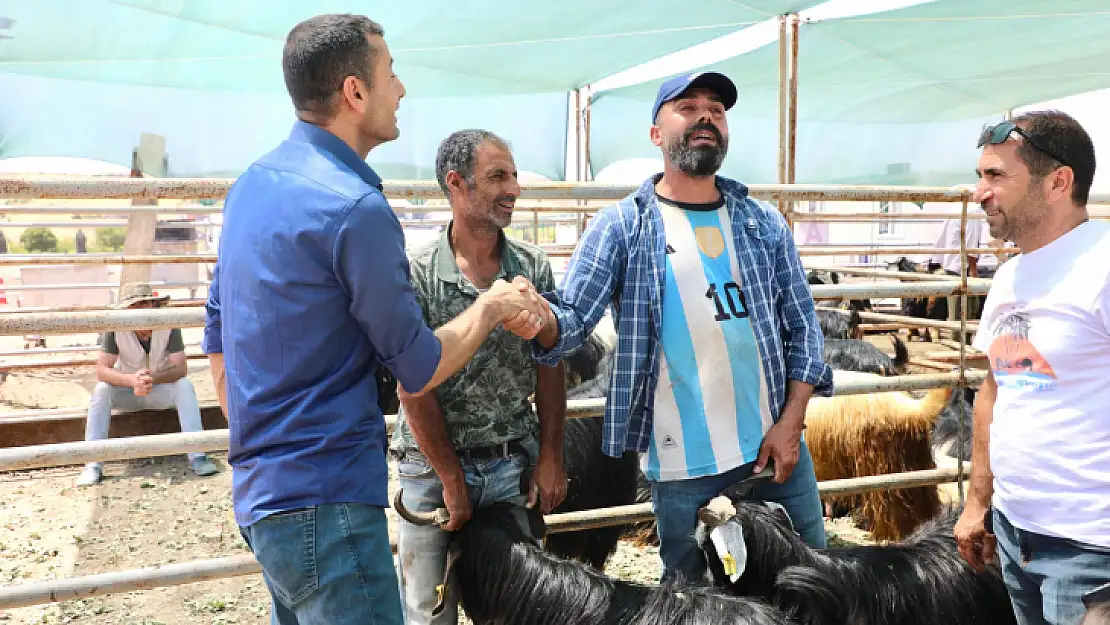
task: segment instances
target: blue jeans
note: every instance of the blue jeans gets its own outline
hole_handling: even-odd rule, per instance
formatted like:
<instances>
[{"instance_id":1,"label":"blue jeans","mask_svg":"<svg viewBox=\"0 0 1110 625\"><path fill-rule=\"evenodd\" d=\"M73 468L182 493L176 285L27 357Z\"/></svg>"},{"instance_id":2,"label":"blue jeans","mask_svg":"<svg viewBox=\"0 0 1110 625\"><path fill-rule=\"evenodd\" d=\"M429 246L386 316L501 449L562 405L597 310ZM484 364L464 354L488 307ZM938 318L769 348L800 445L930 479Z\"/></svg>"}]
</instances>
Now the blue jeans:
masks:
<instances>
[{"instance_id":1,"label":"blue jeans","mask_svg":"<svg viewBox=\"0 0 1110 625\"><path fill-rule=\"evenodd\" d=\"M1110 548L1088 545L1065 539L1033 533L1014 527L1000 510L992 509L994 529L997 542L997 551L1003 575L1019 625L1047 624L1052 625L1077 625L1087 612L1081 596L1097 587L1110 582Z\"/></svg>"},{"instance_id":2,"label":"blue jeans","mask_svg":"<svg viewBox=\"0 0 1110 625\"><path fill-rule=\"evenodd\" d=\"M271 624L276 625L394 625L402 622L400 601L388 532L387 519L383 508L364 504L326 504L268 516L252 525L240 528L241 534L262 566L264 579L272 598Z\"/></svg>"},{"instance_id":3,"label":"blue jeans","mask_svg":"<svg viewBox=\"0 0 1110 625\"><path fill-rule=\"evenodd\" d=\"M721 474L690 479L651 483L653 507L656 515L664 580L673 580L677 574L687 582L696 583L704 581L707 571L707 563L694 538L697 511L729 486L751 475L754 465L754 461ZM805 542L815 548L824 548L826 544L823 511L811 456L803 439L800 445L798 462L784 484L769 482L760 483L751 494L754 500L771 501L781 504L789 515L796 531Z\"/></svg>"},{"instance_id":4,"label":"blue jeans","mask_svg":"<svg viewBox=\"0 0 1110 625\"><path fill-rule=\"evenodd\" d=\"M444 610L434 618L431 613L438 600L436 587L443 582L450 534L435 525L416 526L398 518L399 528L398 548L401 594L405 623L409 625L454 625L458 620L458 586L453 578L448 585ZM527 495L521 492L521 474L538 461L538 442L531 438L520 441L529 454L529 459L515 453L507 458L471 462L460 458L473 510L499 502L510 502L519 505L518 521L527 532L529 527L523 506L527 503ZM423 455L416 451L408 451L398 463L399 482L405 507L414 512L427 512L443 506L443 486L439 477Z\"/></svg>"}]
</instances>

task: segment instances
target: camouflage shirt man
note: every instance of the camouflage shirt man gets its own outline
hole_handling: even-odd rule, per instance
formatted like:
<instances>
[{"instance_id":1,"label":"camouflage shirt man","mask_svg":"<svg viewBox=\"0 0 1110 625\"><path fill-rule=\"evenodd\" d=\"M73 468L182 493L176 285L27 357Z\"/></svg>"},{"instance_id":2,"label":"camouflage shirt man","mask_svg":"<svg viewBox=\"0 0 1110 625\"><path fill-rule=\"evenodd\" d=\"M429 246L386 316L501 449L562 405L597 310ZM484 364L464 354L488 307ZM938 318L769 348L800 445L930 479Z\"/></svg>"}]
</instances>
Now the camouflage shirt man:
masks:
<instances>
[{"instance_id":1,"label":"camouflage shirt man","mask_svg":"<svg viewBox=\"0 0 1110 625\"><path fill-rule=\"evenodd\" d=\"M465 367L434 390L453 446L458 451L488 447L522 439L539 437L539 425L530 398L536 387L537 369L529 344L501 326L493 331ZM480 291L460 270L450 245L450 225L436 242L410 253L410 262L414 290L427 324L434 329L449 321L473 304ZM555 288L553 275L547 255L539 247L500 235L501 267L497 277L510 281L517 276L523 276L533 283L538 292ZM390 449L400 458L407 452L419 451L401 405Z\"/></svg>"},{"instance_id":2,"label":"camouflage shirt man","mask_svg":"<svg viewBox=\"0 0 1110 625\"><path fill-rule=\"evenodd\" d=\"M515 333L517 319L509 319L490 333L468 364L429 393L414 398L399 392L400 410L391 446L399 461L397 467L403 506L418 513L446 507L451 519L442 527L400 521L398 539L402 602L406 625L454 625L457 621L457 582L449 577L443 596L436 591L444 582L449 535L469 519L473 509L508 502L522 527L529 528L526 506L547 514L565 498L567 486L562 447L566 402L566 382L562 365L546 366L535 362L530 344ZM436 159L436 177L451 205L453 220L436 242L410 253L410 273L416 299L430 327L436 328L473 303L483 289L500 278L522 287L525 281L540 292L555 287L549 260L539 247L505 236L519 192L516 167L507 144L494 134L480 130L464 130L452 134L440 144Z\"/></svg>"}]
</instances>

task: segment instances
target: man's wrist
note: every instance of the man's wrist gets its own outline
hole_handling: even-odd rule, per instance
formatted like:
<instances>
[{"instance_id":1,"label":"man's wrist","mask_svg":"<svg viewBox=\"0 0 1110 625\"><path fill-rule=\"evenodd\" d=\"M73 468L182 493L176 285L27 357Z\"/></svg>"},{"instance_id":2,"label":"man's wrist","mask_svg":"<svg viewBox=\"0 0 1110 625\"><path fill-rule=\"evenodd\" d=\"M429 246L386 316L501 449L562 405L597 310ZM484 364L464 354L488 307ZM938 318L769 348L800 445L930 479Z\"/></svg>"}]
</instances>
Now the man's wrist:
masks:
<instances>
[{"instance_id":1,"label":"man's wrist","mask_svg":"<svg viewBox=\"0 0 1110 625\"><path fill-rule=\"evenodd\" d=\"M491 327L501 323L504 316L504 306L490 295L487 293L483 293L476 299L475 306L479 306L479 313L483 320Z\"/></svg>"},{"instance_id":2,"label":"man's wrist","mask_svg":"<svg viewBox=\"0 0 1110 625\"><path fill-rule=\"evenodd\" d=\"M544 326L536 336L535 339L544 350L552 350L558 342L559 336L559 331L558 320L549 305L543 317Z\"/></svg>"},{"instance_id":3,"label":"man's wrist","mask_svg":"<svg viewBox=\"0 0 1110 625\"><path fill-rule=\"evenodd\" d=\"M455 462L453 467L440 476L441 481L445 487L454 487L466 484L465 475L459 462Z\"/></svg>"},{"instance_id":4,"label":"man's wrist","mask_svg":"<svg viewBox=\"0 0 1110 625\"><path fill-rule=\"evenodd\" d=\"M785 427L793 429L800 433L805 427L804 418L806 412L802 409L795 409L787 407L783 411L779 420L779 424L781 424Z\"/></svg>"}]
</instances>

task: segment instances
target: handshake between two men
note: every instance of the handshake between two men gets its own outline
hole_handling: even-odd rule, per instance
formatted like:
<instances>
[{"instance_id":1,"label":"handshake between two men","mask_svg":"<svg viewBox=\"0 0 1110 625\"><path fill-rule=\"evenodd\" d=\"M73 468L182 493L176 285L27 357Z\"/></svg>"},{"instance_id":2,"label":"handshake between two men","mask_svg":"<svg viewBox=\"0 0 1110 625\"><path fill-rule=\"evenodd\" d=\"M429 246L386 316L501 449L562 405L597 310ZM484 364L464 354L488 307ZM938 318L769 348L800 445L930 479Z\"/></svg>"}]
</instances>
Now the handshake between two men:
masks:
<instances>
[{"instance_id":1,"label":"handshake between two men","mask_svg":"<svg viewBox=\"0 0 1110 625\"><path fill-rule=\"evenodd\" d=\"M496 316L506 329L526 340L532 340L545 328L554 333L556 321L548 303L536 290L533 284L523 276L517 276L510 282L501 279L495 280L485 295L496 312Z\"/></svg>"}]
</instances>

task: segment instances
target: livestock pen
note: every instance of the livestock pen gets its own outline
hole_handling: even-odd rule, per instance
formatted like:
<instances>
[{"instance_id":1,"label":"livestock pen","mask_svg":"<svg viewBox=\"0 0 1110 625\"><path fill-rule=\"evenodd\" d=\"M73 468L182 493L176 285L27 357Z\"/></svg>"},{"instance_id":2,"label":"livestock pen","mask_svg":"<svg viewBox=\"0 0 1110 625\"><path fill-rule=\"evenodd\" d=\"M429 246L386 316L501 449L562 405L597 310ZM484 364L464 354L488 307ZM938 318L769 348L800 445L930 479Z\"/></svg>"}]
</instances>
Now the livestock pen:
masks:
<instances>
[{"instance_id":1,"label":"livestock pen","mask_svg":"<svg viewBox=\"0 0 1110 625\"><path fill-rule=\"evenodd\" d=\"M257 574L260 568L248 552L219 558L168 563L160 566L9 585L0 589L0 610ZM13 472L75 465L89 461L133 460L182 454L192 451L227 451L228 435L225 422L198 434L141 434L96 442L74 440L0 448L0 471ZM203 326L204 312L199 300L161 310L121 311L99 309L8 312L0 315L0 335L89 333L117 329L160 328L197 328ZM141 199L181 198L220 199L226 193L231 180L156 179L72 180L8 180L0 180L0 198L34 197L73 200L100 198ZM989 281L890 272L890 277L902 282L813 285L815 299L933 297L958 297L964 301L959 321L892 319L879 313L870 313L872 319L904 324L941 324L966 336L968 329L966 297L987 294ZM966 224L969 192L957 188L844 187L803 185L751 185L751 194L757 198L775 201L838 200L913 200L961 203ZM625 196L632 187L591 183L533 183L524 186L517 212L531 214L534 225L544 213L573 214L579 233L588 215L604 203ZM964 481L969 464L959 460L955 467L821 482L823 498ZM839 385L835 394L842 395L967 386L982 380L982 372L968 370L966 347L960 341L955 372L906 375ZM550 532L563 532L652 520L651 503L547 516ZM212 262L213 256L44 255L26 260L28 264L55 263L154 264L168 262ZM433 181L387 181L384 192L392 199L439 198L442 194ZM20 414L20 423L84 419L80 410ZM568 408L568 418L601 415L603 400L573 401ZM31 360L4 364L8 371L61 365ZM552 257L568 256L573 246L548 246ZM800 247L802 257L827 255L828 250ZM866 269L839 267L846 274L868 275ZM876 254L874 247L856 247L857 252ZM790 214L794 221L804 219L806 214ZM933 252L909 247L911 253ZM87 363L88 357L67 366ZM966 258L966 247L957 251Z\"/></svg>"}]
</instances>

